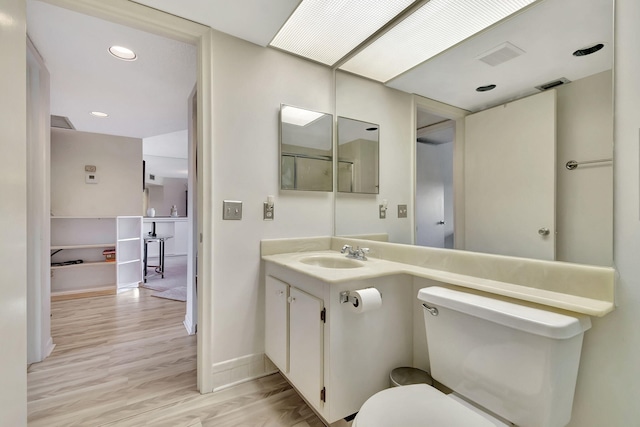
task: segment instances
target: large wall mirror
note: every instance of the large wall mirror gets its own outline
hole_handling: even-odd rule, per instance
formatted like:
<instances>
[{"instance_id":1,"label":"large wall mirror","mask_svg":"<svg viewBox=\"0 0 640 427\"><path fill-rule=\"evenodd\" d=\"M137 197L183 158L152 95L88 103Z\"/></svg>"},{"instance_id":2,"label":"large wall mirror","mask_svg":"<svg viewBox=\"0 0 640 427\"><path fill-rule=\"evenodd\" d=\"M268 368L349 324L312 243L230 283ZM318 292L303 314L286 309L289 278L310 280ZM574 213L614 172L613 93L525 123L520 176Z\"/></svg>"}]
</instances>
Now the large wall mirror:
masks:
<instances>
[{"instance_id":1,"label":"large wall mirror","mask_svg":"<svg viewBox=\"0 0 640 427\"><path fill-rule=\"evenodd\" d=\"M336 195L336 235L387 233L389 241L538 258L521 251L530 244L513 232L506 233L516 237L515 242L487 242L519 214L509 214L509 205L532 206L533 191L530 183L539 178L525 176L532 166L505 158L506 150L493 146L479 147L476 129L493 120L492 132L497 135L514 122L500 115L474 122L473 117L499 109L510 109L522 100L555 92L554 99L547 103L552 112L556 148L544 161L552 163L545 176L554 178L542 196L550 201L554 216L550 221L522 231L532 238L551 242L552 252L539 258L593 265L612 265L613 121L613 0L591 0L587 9L580 0L542 0L516 15L465 41L382 85L341 72L336 75L336 116L371 117L360 113L376 108L381 115L371 119L380 123L385 131L380 137L380 193L374 201ZM497 180L517 186L515 195L506 204L481 190L470 190L484 178L477 174L488 171L496 172ZM474 225L466 205L474 206L498 205L505 216ZM517 156L529 150L521 146L517 127L508 139ZM389 201L386 219L377 219L378 206L383 199ZM501 173L508 167L520 168L519 182ZM409 218L398 218L396 205L409 204ZM536 114L537 108L525 106L518 118ZM423 207L430 203L433 217L426 220ZM478 166L481 154L496 161ZM578 161L579 167L572 169L565 167L569 161ZM551 91L536 87L548 83L555 87ZM376 85L385 88L385 94L376 94ZM412 137L407 138L403 130L410 127ZM433 232L426 237L420 234L430 228ZM476 90L492 86L496 88L488 91ZM399 112L407 103L411 110ZM443 235L430 240L437 231ZM412 153L409 159L404 155L405 150ZM413 186L408 196L402 192Z\"/></svg>"},{"instance_id":2,"label":"large wall mirror","mask_svg":"<svg viewBox=\"0 0 640 427\"><path fill-rule=\"evenodd\" d=\"M338 159L337 167L338 192L373 194L378 194L379 184L379 167L379 136L380 132L379 125L343 117L338 117L337 122L338 139L337 144L337 155Z\"/></svg>"},{"instance_id":3,"label":"large wall mirror","mask_svg":"<svg viewBox=\"0 0 640 427\"><path fill-rule=\"evenodd\" d=\"M287 105L281 105L280 116L280 182L282 190L333 191L333 115L312 111Z\"/></svg>"}]
</instances>

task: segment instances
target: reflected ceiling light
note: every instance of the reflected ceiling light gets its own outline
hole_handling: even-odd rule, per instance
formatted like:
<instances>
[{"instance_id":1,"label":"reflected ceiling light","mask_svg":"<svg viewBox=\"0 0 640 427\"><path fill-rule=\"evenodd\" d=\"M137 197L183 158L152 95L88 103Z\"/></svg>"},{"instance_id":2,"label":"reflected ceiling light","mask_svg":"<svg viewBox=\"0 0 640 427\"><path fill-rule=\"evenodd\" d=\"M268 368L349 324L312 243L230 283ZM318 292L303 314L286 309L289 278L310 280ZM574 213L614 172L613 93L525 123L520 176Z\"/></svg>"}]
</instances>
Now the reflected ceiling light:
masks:
<instances>
[{"instance_id":1,"label":"reflected ceiling light","mask_svg":"<svg viewBox=\"0 0 640 427\"><path fill-rule=\"evenodd\" d=\"M412 4L415 0L349 0L303 0L271 42L270 46L328 65L333 65L400 13Z\"/></svg>"},{"instance_id":2,"label":"reflected ceiling light","mask_svg":"<svg viewBox=\"0 0 640 427\"><path fill-rule=\"evenodd\" d=\"M430 0L415 12L400 22L346 62L339 68L347 71L382 82L386 82L408 70L452 47L479 32L524 8L537 0Z\"/></svg>"},{"instance_id":3,"label":"reflected ceiling light","mask_svg":"<svg viewBox=\"0 0 640 427\"><path fill-rule=\"evenodd\" d=\"M108 49L110 54L119 59L127 61L133 61L137 59L137 55L132 50L125 47L119 46L112 46Z\"/></svg>"},{"instance_id":4,"label":"reflected ceiling light","mask_svg":"<svg viewBox=\"0 0 640 427\"><path fill-rule=\"evenodd\" d=\"M105 118L108 117L108 114L103 112L95 111L91 111L90 114L95 117L101 118Z\"/></svg>"},{"instance_id":5,"label":"reflected ceiling light","mask_svg":"<svg viewBox=\"0 0 640 427\"><path fill-rule=\"evenodd\" d=\"M297 108L289 106L283 106L281 112L283 122L299 126L305 126L313 122L325 114L317 112Z\"/></svg>"}]
</instances>

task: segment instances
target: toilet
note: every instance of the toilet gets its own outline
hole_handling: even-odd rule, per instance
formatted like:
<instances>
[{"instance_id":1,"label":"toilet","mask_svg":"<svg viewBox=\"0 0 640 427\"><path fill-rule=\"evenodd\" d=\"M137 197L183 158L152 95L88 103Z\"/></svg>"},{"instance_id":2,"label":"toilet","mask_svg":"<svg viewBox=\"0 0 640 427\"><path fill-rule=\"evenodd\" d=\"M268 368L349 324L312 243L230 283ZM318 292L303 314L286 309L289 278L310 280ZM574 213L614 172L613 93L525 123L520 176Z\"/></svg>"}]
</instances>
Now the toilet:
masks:
<instances>
[{"instance_id":1,"label":"toilet","mask_svg":"<svg viewBox=\"0 0 640 427\"><path fill-rule=\"evenodd\" d=\"M434 286L419 290L418 297L423 303L432 378L455 392L448 395L426 384L420 384L397 387L378 392L364 403L353 422L352 427L486 427L505 426L532 427L564 427L570 420L584 331L592 327L588 316L564 314L471 293Z\"/></svg>"}]
</instances>

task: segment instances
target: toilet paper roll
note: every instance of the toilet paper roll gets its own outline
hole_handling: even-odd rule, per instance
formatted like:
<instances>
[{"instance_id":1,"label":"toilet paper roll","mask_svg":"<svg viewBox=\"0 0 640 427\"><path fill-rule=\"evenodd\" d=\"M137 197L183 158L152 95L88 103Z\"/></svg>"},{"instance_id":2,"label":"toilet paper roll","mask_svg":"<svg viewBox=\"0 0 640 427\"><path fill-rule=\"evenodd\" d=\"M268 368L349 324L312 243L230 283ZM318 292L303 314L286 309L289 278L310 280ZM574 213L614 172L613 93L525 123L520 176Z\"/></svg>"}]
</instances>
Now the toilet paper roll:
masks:
<instances>
[{"instance_id":1,"label":"toilet paper roll","mask_svg":"<svg viewBox=\"0 0 640 427\"><path fill-rule=\"evenodd\" d=\"M350 301L350 310L356 313L362 313L378 309L382 306L382 300L380 292L375 288L368 288L349 292L352 298Z\"/></svg>"}]
</instances>

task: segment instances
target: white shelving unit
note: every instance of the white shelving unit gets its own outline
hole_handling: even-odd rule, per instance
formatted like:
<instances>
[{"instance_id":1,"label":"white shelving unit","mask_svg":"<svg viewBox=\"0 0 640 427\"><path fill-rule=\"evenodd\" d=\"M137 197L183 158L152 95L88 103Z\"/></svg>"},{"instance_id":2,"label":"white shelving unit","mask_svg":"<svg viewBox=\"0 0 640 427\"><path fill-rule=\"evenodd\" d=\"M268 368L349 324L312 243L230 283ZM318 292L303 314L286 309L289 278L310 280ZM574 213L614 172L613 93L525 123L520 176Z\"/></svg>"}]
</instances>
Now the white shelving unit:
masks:
<instances>
[{"instance_id":1,"label":"white shelving unit","mask_svg":"<svg viewBox=\"0 0 640 427\"><path fill-rule=\"evenodd\" d=\"M51 266L51 294L53 300L77 298L115 293L119 290L135 287L142 279L142 217L51 217L51 262L55 263L82 260L81 263L58 266ZM102 252L108 248L116 248L116 261L107 262Z\"/></svg>"},{"instance_id":2,"label":"white shelving unit","mask_svg":"<svg viewBox=\"0 0 640 427\"><path fill-rule=\"evenodd\" d=\"M142 216L122 216L117 218L117 244L116 248L117 268L117 287L118 291L125 289L138 287L138 285L143 279L142 253L143 249L142 232Z\"/></svg>"}]
</instances>

